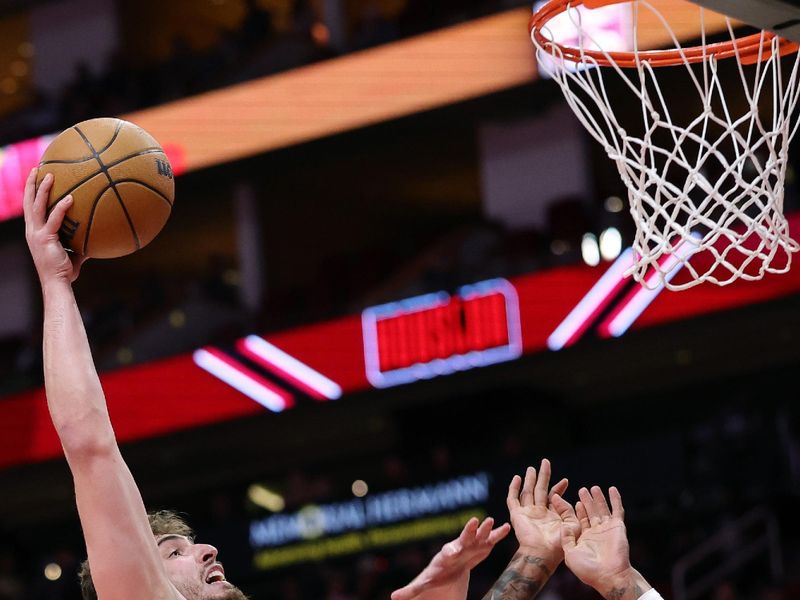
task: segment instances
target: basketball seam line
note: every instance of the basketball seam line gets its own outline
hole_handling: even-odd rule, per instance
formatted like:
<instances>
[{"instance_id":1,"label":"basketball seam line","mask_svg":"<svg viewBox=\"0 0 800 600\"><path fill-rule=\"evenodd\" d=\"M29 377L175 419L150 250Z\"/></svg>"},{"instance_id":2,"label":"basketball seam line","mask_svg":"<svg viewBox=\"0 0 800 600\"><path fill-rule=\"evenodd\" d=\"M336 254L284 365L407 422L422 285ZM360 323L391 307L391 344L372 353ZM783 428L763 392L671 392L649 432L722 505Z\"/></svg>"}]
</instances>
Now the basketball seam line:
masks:
<instances>
[{"instance_id":1,"label":"basketball seam line","mask_svg":"<svg viewBox=\"0 0 800 600\"><path fill-rule=\"evenodd\" d=\"M52 164L77 164L90 161L94 159L94 155L89 157L73 160L57 160L41 161L38 166L41 166ZM116 126L116 128L112 137L108 144L97 153L101 154L110 148L118 136L122 126L123 122L119 121Z\"/></svg>"},{"instance_id":2,"label":"basketball seam line","mask_svg":"<svg viewBox=\"0 0 800 600\"><path fill-rule=\"evenodd\" d=\"M162 149L153 147L139 151L133 154L127 155L105 166L110 169L130 159L149 154L160 153L164 153ZM79 187L90 180L103 172L102 169L86 177L77 183L71 188L67 190L60 196L56 199L50 202L47 208L48 212L61 200L67 195L73 192ZM92 157L85 160L91 160L96 157ZM85 162L84 160L76 162ZM49 163L39 163L42 164L50 164ZM67 163L70 161L65 161L63 162Z\"/></svg>"},{"instance_id":3,"label":"basketball seam line","mask_svg":"<svg viewBox=\"0 0 800 600\"><path fill-rule=\"evenodd\" d=\"M122 127L124 121L118 120L113 134L111 139L106 146L99 150L96 154L100 155L110 148L111 146L117 138Z\"/></svg>"},{"instance_id":4,"label":"basketball seam line","mask_svg":"<svg viewBox=\"0 0 800 600\"><path fill-rule=\"evenodd\" d=\"M134 239L137 251L141 246L139 238L126 207L108 171L108 169L91 143L81 130L76 125L75 129L90 149L100 166L101 171L108 179L128 222L130 228ZM84 240L84 245L83 249L85 254L89 239L91 224L92 223L96 207L102 197L102 193L94 202L90 216L89 224L87 222L87 231Z\"/></svg>"},{"instance_id":5,"label":"basketball seam line","mask_svg":"<svg viewBox=\"0 0 800 600\"><path fill-rule=\"evenodd\" d=\"M154 192L154 193L165 201L171 210L172 204L166 196L158 190L138 180L132 179L124 179L116 181L117 184L122 183L136 183ZM112 188L112 184L110 184L100 190L92 204L92 208L90 212L89 220L87 226L87 235L90 230L94 215L95 209L102 195Z\"/></svg>"},{"instance_id":6,"label":"basketball seam line","mask_svg":"<svg viewBox=\"0 0 800 600\"><path fill-rule=\"evenodd\" d=\"M112 169L118 165L122 164L127 160L148 154L163 154L166 156L161 148L145 148L144 150L140 150L134 154L129 154L106 165L107 169ZM75 191L85 183L101 174L104 171L100 170L95 172L81 180L53 201L47 207L48 212L69 194ZM95 157L88 158L85 160L92 160Z\"/></svg>"},{"instance_id":7,"label":"basketball seam line","mask_svg":"<svg viewBox=\"0 0 800 600\"><path fill-rule=\"evenodd\" d=\"M38 166L43 166L51 164L77 164L90 161L96 158L92 156L84 159L68 160L55 160L41 161ZM109 168L116 166L120 162L137 156L141 154L156 152L163 152L163 149L155 147L151 147L132 155L128 155L108 165ZM92 175L92 177L98 174L99 172Z\"/></svg>"},{"instance_id":8,"label":"basketball seam line","mask_svg":"<svg viewBox=\"0 0 800 600\"><path fill-rule=\"evenodd\" d=\"M115 180L115 184L126 183L135 183L140 185L148 189L164 200L171 209L173 205L170 201L168 197L156 188L148 184L137 179L129 178L121 179ZM110 186L107 186L104 191L108 190Z\"/></svg>"}]
</instances>

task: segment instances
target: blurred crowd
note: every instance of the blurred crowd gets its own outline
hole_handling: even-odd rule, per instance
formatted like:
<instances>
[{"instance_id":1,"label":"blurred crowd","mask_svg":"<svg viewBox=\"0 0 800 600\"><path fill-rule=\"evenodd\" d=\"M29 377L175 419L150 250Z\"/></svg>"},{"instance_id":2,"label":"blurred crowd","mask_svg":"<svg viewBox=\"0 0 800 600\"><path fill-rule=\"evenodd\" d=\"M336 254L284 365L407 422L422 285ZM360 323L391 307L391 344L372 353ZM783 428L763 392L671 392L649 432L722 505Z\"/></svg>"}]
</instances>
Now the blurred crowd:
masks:
<instances>
[{"instance_id":1,"label":"blurred crowd","mask_svg":"<svg viewBox=\"0 0 800 600\"><path fill-rule=\"evenodd\" d=\"M308 64L512 7L527 4L516 0L483 0L426 2L418 0L342 0L340 8L345 17L344 32L334 40L325 22L323 3L310 0L293 0L288 20L282 8L279 28L275 15L256 0L246 0L246 15L236 30L220 30L218 43L208 48L194 49L183 37L175 36L168 58L160 62L145 64L120 49L113 53L104 70L95 73L86 63L78 65L72 80L59 95L49 96L35 92L29 105L13 115L0 115L0 145L60 130L74 123L94 117L118 115Z\"/></svg>"}]
</instances>

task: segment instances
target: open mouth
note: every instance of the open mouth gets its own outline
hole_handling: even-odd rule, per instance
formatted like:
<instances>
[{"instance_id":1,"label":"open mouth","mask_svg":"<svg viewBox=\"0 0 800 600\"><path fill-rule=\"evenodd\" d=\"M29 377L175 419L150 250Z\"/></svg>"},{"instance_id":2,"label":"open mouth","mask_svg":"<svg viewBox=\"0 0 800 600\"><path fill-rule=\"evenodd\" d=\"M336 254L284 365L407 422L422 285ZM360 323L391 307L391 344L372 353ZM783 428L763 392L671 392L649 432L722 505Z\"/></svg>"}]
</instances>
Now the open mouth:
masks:
<instances>
[{"instance_id":1,"label":"open mouth","mask_svg":"<svg viewBox=\"0 0 800 600\"><path fill-rule=\"evenodd\" d=\"M208 584L212 584L226 581L224 573L220 568L213 568L207 575L205 581Z\"/></svg>"}]
</instances>

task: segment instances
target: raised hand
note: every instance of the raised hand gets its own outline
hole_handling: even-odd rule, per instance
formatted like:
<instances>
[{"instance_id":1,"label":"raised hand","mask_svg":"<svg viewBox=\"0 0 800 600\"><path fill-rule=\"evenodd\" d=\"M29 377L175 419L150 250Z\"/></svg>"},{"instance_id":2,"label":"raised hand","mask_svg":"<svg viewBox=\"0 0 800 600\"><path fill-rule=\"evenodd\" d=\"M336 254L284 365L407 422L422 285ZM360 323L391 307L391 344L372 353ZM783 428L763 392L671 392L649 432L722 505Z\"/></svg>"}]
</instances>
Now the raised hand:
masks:
<instances>
[{"instance_id":1,"label":"raised hand","mask_svg":"<svg viewBox=\"0 0 800 600\"><path fill-rule=\"evenodd\" d=\"M440 552L436 554L429 565L408 585L392 593L391 600L465 600L468 588L470 571L487 557L495 545L507 536L511 528L509 524L504 524L493 530L494 519L488 517L481 524L477 518L472 518L466 525L457 539L445 544Z\"/></svg>"},{"instance_id":2,"label":"raised hand","mask_svg":"<svg viewBox=\"0 0 800 600\"><path fill-rule=\"evenodd\" d=\"M511 522L520 547L505 570L489 592L484 596L484 600L531 600L540 591L563 559L563 552L560 539L561 519L558 512L549 504L550 497L565 492L569 482L564 478L548 491L551 473L550 461L543 459L538 474L535 468L527 467L524 482L520 476L514 476L509 486L507 501Z\"/></svg>"},{"instance_id":3,"label":"raised hand","mask_svg":"<svg viewBox=\"0 0 800 600\"><path fill-rule=\"evenodd\" d=\"M567 490L568 480L562 479L548 491L551 473L551 466L548 459L543 459L538 474L535 468L528 466L523 485L521 476L514 476L509 487L507 501L511 523L520 546L526 552L548 557L548 561L555 559L557 563L564 559L560 536L561 520L559 514L550 504L550 496L554 494L562 495Z\"/></svg>"},{"instance_id":4,"label":"raised hand","mask_svg":"<svg viewBox=\"0 0 800 600\"><path fill-rule=\"evenodd\" d=\"M49 174L44 178L37 192L36 185L37 169L33 169L29 175L25 187L23 205L26 229L26 239L40 279L43 285L54 280L62 279L69 283L74 282L86 257L67 252L61 244L58 233L65 215L72 203L72 196L66 196L55 205L48 216L47 205L54 178Z\"/></svg>"},{"instance_id":5,"label":"raised hand","mask_svg":"<svg viewBox=\"0 0 800 600\"><path fill-rule=\"evenodd\" d=\"M585 488L579 490L580 501L574 508L559 495L552 497L553 507L557 510L563 523L561 530L561 540L567 566L579 579L596 590L608 600L635 600L651 587L631 565L629 557L629 546L624 519L624 509L619 491L614 487L609 488L610 509L601 489L595 485L590 491Z\"/></svg>"}]
</instances>

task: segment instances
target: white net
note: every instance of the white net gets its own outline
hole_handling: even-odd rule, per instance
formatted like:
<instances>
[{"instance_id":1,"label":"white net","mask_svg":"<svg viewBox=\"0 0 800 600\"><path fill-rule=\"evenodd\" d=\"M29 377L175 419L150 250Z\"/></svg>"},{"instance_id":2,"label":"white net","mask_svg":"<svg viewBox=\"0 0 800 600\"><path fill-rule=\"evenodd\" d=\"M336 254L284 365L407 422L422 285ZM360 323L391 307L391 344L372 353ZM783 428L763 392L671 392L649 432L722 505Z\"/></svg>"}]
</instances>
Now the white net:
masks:
<instances>
[{"instance_id":1,"label":"white net","mask_svg":"<svg viewBox=\"0 0 800 600\"><path fill-rule=\"evenodd\" d=\"M684 49L666 18L647 0L634 0L631 4L633 61L624 66L583 28L580 11L571 4L560 18L568 18L576 31L578 43L574 53L555 43L547 26L541 28L542 40L532 34L541 66L557 81L574 113L615 163L628 191L630 211L636 222L634 279L650 289L662 284L678 291L706 281L724 286L738 279L759 280L767 273L786 273L799 246L790 236L783 209L789 145L797 130L796 108L800 91L800 54L794 48L790 56L780 57L781 39L763 32L755 60L743 60L737 45L734 59L722 60L708 50L704 12L698 8L702 52ZM669 34L678 66L666 67L638 48L640 11L652 11L650 22L662 25ZM730 20L725 34L736 40ZM586 53L598 49L604 60Z\"/></svg>"}]
</instances>

